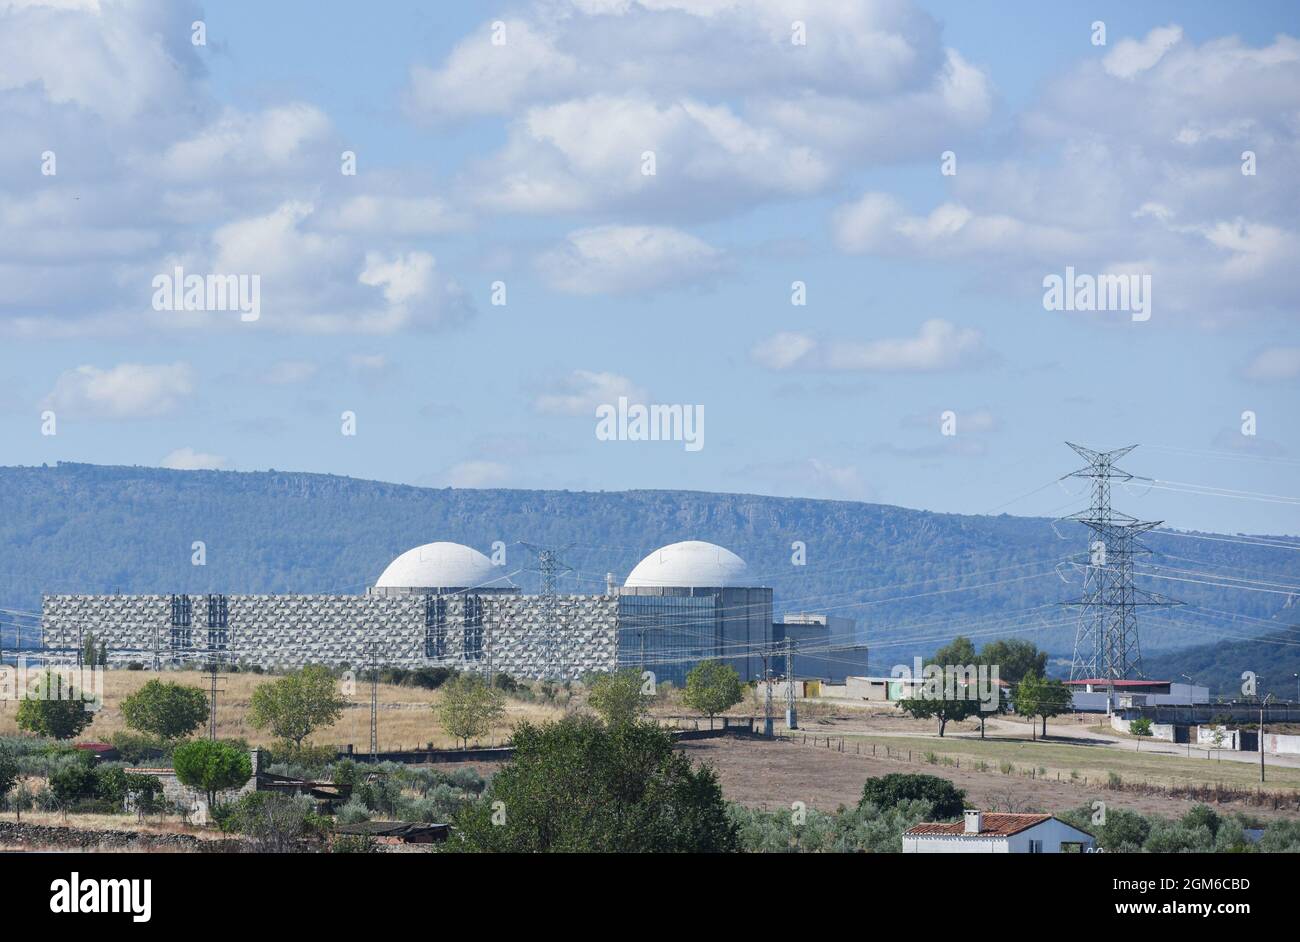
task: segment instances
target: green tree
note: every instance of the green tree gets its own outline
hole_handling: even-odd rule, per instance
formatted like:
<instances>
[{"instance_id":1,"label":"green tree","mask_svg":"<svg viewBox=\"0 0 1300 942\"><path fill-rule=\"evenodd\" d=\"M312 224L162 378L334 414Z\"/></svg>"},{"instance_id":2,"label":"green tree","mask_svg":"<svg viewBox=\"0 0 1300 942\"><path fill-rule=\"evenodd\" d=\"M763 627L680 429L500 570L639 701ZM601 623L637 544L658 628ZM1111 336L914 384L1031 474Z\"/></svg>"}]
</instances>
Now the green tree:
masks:
<instances>
[{"instance_id":1,"label":"green tree","mask_svg":"<svg viewBox=\"0 0 1300 942\"><path fill-rule=\"evenodd\" d=\"M20 701L16 717L19 728L37 735L60 739L73 739L92 723L95 715L89 708L91 704L83 699L82 693L69 683L64 684L59 676L51 671L47 671L38 681L32 695Z\"/></svg>"},{"instance_id":2,"label":"green tree","mask_svg":"<svg viewBox=\"0 0 1300 942\"><path fill-rule=\"evenodd\" d=\"M1027 675L1032 674L1040 677L1045 674L1048 656L1047 652L1039 650L1032 642L1021 639L997 640L988 643L980 651L980 662L990 666L997 666L999 678L1014 687Z\"/></svg>"},{"instance_id":3,"label":"green tree","mask_svg":"<svg viewBox=\"0 0 1300 942\"><path fill-rule=\"evenodd\" d=\"M19 765L12 751L6 746L0 744L0 802L4 801L19 779Z\"/></svg>"},{"instance_id":4,"label":"green tree","mask_svg":"<svg viewBox=\"0 0 1300 942\"><path fill-rule=\"evenodd\" d=\"M958 635L948 644L937 649L932 657L927 662L941 667L948 666L963 666L980 663L975 648L969 638Z\"/></svg>"},{"instance_id":5,"label":"green tree","mask_svg":"<svg viewBox=\"0 0 1300 942\"><path fill-rule=\"evenodd\" d=\"M1041 717L1043 737L1047 735L1047 718L1071 712L1072 706L1072 693L1060 680L1040 678L1036 673L1028 673L1016 687L1013 699L1016 712L1030 721L1032 732L1035 717Z\"/></svg>"},{"instance_id":6,"label":"green tree","mask_svg":"<svg viewBox=\"0 0 1300 942\"><path fill-rule=\"evenodd\" d=\"M206 694L200 688L152 679L140 687L137 691L123 699L120 705L120 711L127 726L139 732L151 735L167 744L188 736L196 730L209 715L209 706Z\"/></svg>"},{"instance_id":7,"label":"green tree","mask_svg":"<svg viewBox=\"0 0 1300 942\"><path fill-rule=\"evenodd\" d=\"M937 720L939 737L944 736L947 723L952 722L959 722L979 714L979 700L965 697L966 687L957 687L954 692L955 696L950 698L942 695L938 697L918 697L901 700L897 705L912 718Z\"/></svg>"},{"instance_id":8,"label":"green tree","mask_svg":"<svg viewBox=\"0 0 1300 942\"><path fill-rule=\"evenodd\" d=\"M709 716L711 729L716 715L741 702L744 696L744 687L736 670L731 666L715 660L705 660L696 665L687 675L683 699L688 706Z\"/></svg>"},{"instance_id":9,"label":"green tree","mask_svg":"<svg viewBox=\"0 0 1300 942\"><path fill-rule=\"evenodd\" d=\"M441 699L432 706L445 731L468 748L469 739L481 736L487 732L505 715L505 696L501 691L492 687L478 674L458 674L443 685Z\"/></svg>"},{"instance_id":10,"label":"green tree","mask_svg":"<svg viewBox=\"0 0 1300 942\"><path fill-rule=\"evenodd\" d=\"M93 758L88 754L81 754L54 770L49 777L49 789L63 808L97 795L98 781L93 765Z\"/></svg>"},{"instance_id":11,"label":"green tree","mask_svg":"<svg viewBox=\"0 0 1300 942\"><path fill-rule=\"evenodd\" d=\"M186 786L202 791L207 795L209 809L214 808L216 792L243 786L253 774L251 760L247 751L229 742L202 739L187 741L176 747L173 756L173 765L179 781Z\"/></svg>"},{"instance_id":12,"label":"green tree","mask_svg":"<svg viewBox=\"0 0 1300 942\"><path fill-rule=\"evenodd\" d=\"M650 722L634 722L608 726L591 717L573 716L549 725L520 724L513 737L514 759L493 777L481 800L462 809L455 820L457 830L448 849L503 852L729 852L738 849L736 826L729 821L717 778L709 766L696 767L675 749L672 735Z\"/></svg>"},{"instance_id":13,"label":"green tree","mask_svg":"<svg viewBox=\"0 0 1300 942\"><path fill-rule=\"evenodd\" d=\"M304 740L319 727L332 725L341 717L346 701L338 693L335 679L327 669L318 665L310 665L274 681L261 685L254 691L250 703L249 720L256 729L269 728L276 737L292 744L295 750L300 749Z\"/></svg>"},{"instance_id":14,"label":"green tree","mask_svg":"<svg viewBox=\"0 0 1300 942\"><path fill-rule=\"evenodd\" d=\"M645 712L649 698L642 692L645 684L640 670L632 667L618 672L600 674L591 681L588 703L610 725L635 721Z\"/></svg>"},{"instance_id":15,"label":"green tree","mask_svg":"<svg viewBox=\"0 0 1300 942\"><path fill-rule=\"evenodd\" d=\"M946 779L926 774L902 773L891 773L884 776L867 779L859 804L860 808L870 804L883 809L893 808L903 802L919 800L929 802L933 807L933 814L940 819L960 816L965 808L965 793Z\"/></svg>"},{"instance_id":16,"label":"green tree","mask_svg":"<svg viewBox=\"0 0 1300 942\"><path fill-rule=\"evenodd\" d=\"M1153 735L1151 718L1141 717L1131 721L1129 731L1133 736L1137 738L1136 749L1140 752L1140 743L1142 738L1150 737Z\"/></svg>"}]
</instances>

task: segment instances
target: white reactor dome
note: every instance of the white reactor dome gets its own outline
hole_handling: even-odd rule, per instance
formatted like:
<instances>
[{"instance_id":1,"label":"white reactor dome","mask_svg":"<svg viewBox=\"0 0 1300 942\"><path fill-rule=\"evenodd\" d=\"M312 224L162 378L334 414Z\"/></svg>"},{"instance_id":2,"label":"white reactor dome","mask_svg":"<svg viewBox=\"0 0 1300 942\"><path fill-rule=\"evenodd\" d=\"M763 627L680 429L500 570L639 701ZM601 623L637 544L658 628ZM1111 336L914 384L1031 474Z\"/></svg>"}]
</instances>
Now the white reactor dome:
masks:
<instances>
[{"instance_id":1,"label":"white reactor dome","mask_svg":"<svg viewBox=\"0 0 1300 942\"><path fill-rule=\"evenodd\" d=\"M401 554L388 565L375 584L375 588L424 589L463 589L484 587L500 579L490 559L482 553L468 546L451 542L432 542L411 549Z\"/></svg>"},{"instance_id":2,"label":"white reactor dome","mask_svg":"<svg viewBox=\"0 0 1300 942\"><path fill-rule=\"evenodd\" d=\"M670 544L651 553L635 566L623 585L630 588L650 587L745 587L754 584L748 579L746 563L738 555L723 547L708 542L691 540Z\"/></svg>"}]
</instances>

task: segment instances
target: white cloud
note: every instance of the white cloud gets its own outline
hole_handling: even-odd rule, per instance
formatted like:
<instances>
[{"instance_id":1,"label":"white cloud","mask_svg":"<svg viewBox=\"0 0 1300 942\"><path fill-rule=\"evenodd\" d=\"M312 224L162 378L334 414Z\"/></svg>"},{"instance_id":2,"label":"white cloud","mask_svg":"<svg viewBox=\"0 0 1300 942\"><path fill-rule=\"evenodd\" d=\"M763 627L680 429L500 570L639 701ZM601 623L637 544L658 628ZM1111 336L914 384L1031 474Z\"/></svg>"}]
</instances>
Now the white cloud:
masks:
<instances>
[{"instance_id":1,"label":"white cloud","mask_svg":"<svg viewBox=\"0 0 1300 942\"><path fill-rule=\"evenodd\" d=\"M751 352L754 360L764 367L774 370L784 370L792 368L816 349L817 342L806 335L793 332L779 333L756 345Z\"/></svg>"},{"instance_id":2,"label":"white cloud","mask_svg":"<svg viewBox=\"0 0 1300 942\"><path fill-rule=\"evenodd\" d=\"M925 154L950 145L988 120L992 105L992 87L985 73L942 44L939 23L911 3L853 0L812 6L776 0L738 2L536 2L505 24L505 45L493 45L491 24L480 24L439 66L413 68L407 91L408 108L419 117L440 120L478 114L507 118L507 145L468 175L476 204L492 210L542 213L634 207L643 213L704 216L737 211L761 201L822 191L853 168ZM656 175L641 175L641 154L655 152ZM805 22L807 44L792 44L792 22Z\"/></svg>"},{"instance_id":3,"label":"white cloud","mask_svg":"<svg viewBox=\"0 0 1300 942\"><path fill-rule=\"evenodd\" d=\"M779 334L756 346L751 354L758 364L774 370L814 370L880 372L932 372L954 370L976 366L990 358L981 331L974 328L961 328L944 319L931 319L922 323L916 336L865 341L817 341L807 335L795 333Z\"/></svg>"},{"instance_id":4,"label":"white cloud","mask_svg":"<svg viewBox=\"0 0 1300 942\"><path fill-rule=\"evenodd\" d=\"M248 330L373 333L457 324L472 314L473 305L418 239L464 226L468 217L449 200L429 191L416 171L370 168L357 178L340 175L341 138L321 106L285 99L246 109L221 102L206 79L207 63L223 42L212 34L206 50L191 45L191 23L204 15L195 3L133 0L108 3L0 3L0 247L0 279L6 286L0 333L46 339L196 327L235 328L239 319L198 312L152 312L151 278L180 264L190 274L256 274L262 278L262 319ZM53 150L58 173L33 184L34 162Z\"/></svg>"},{"instance_id":5,"label":"white cloud","mask_svg":"<svg viewBox=\"0 0 1300 942\"><path fill-rule=\"evenodd\" d=\"M482 460L473 460L459 463L449 469L444 476L449 486L463 488L479 488L500 486L509 479L510 473L509 468L498 462Z\"/></svg>"},{"instance_id":6,"label":"white cloud","mask_svg":"<svg viewBox=\"0 0 1300 942\"><path fill-rule=\"evenodd\" d=\"M977 263L982 287L1023 297L1041 296L1043 276L1071 268L1091 274L1137 269L1152 276L1155 318L1179 317L1206 324L1294 312L1300 303L1300 283L1292 276L1300 262L1300 233L1294 211L1300 160L1300 40L1284 35L1258 47L1231 36L1196 45L1171 28L1116 45L1106 62L1089 58L1050 84L1021 118L1021 136L1011 141L1011 157L999 160L963 159L948 200L930 210L913 213L888 194L870 192L832 212L830 230L844 252ZM1255 152L1259 171L1254 177L1241 174L1243 150Z\"/></svg>"},{"instance_id":7,"label":"white cloud","mask_svg":"<svg viewBox=\"0 0 1300 942\"><path fill-rule=\"evenodd\" d=\"M626 377L612 372L599 372L578 369L551 384L550 388L535 397L534 406L537 411L551 414L593 416L598 405L616 403L620 396L627 397L630 402L645 402L647 398L646 392Z\"/></svg>"},{"instance_id":8,"label":"white cloud","mask_svg":"<svg viewBox=\"0 0 1300 942\"><path fill-rule=\"evenodd\" d=\"M196 451L192 448L187 446L173 451L162 460L162 467L175 470L221 470L227 466L227 458L220 456Z\"/></svg>"},{"instance_id":9,"label":"white cloud","mask_svg":"<svg viewBox=\"0 0 1300 942\"><path fill-rule=\"evenodd\" d=\"M59 376L53 389L45 400L45 407L74 418L130 419L161 416L173 412L193 394L195 382L192 368L185 362L153 365L123 363L106 370L90 365L85 365L66 371Z\"/></svg>"},{"instance_id":10,"label":"white cloud","mask_svg":"<svg viewBox=\"0 0 1300 942\"><path fill-rule=\"evenodd\" d=\"M395 195L363 194L351 198L322 214L322 224L330 228L367 234L438 235L466 225L466 218L441 197L410 197Z\"/></svg>"},{"instance_id":11,"label":"white cloud","mask_svg":"<svg viewBox=\"0 0 1300 942\"><path fill-rule=\"evenodd\" d=\"M909 214L894 197L878 192L868 192L855 202L839 207L832 216L833 235L838 246L845 252L908 255L936 258L956 257L1003 252L1044 254L1078 251L1084 243L1081 238L1062 227L1033 224L1002 214L978 215L959 203L944 203L925 216Z\"/></svg>"},{"instance_id":12,"label":"white cloud","mask_svg":"<svg viewBox=\"0 0 1300 942\"><path fill-rule=\"evenodd\" d=\"M1258 352L1243 371L1246 378L1262 382L1285 381L1300 378L1300 347L1274 347Z\"/></svg>"},{"instance_id":13,"label":"white cloud","mask_svg":"<svg viewBox=\"0 0 1300 942\"><path fill-rule=\"evenodd\" d=\"M539 255L535 263L543 278L557 290L582 295L640 293L704 282L716 275L723 265L723 253L692 235L669 227L607 225L570 232L564 243Z\"/></svg>"},{"instance_id":14,"label":"white cloud","mask_svg":"<svg viewBox=\"0 0 1300 942\"><path fill-rule=\"evenodd\" d=\"M1124 79L1130 79L1156 65L1169 49L1181 41L1184 32L1177 25L1152 29L1144 40L1122 39L1103 59L1103 67L1108 74Z\"/></svg>"},{"instance_id":15,"label":"white cloud","mask_svg":"<svg viewBox=\"0 0 1300 942\"><path fill-rule=\"evenodd\" d=\"M237 219L216 229L207 250L159 261L157 271L169 272L175 264L190 272L260 275L262 315L258 326L275 330L318 333L389 333L410 327L429 328L455 325L472 314L472 304L456 283L441 273L432 254L418 250L391 253L363 249L351 234L315 229L317 206L311 202L287 200L268 213ZM168 323L200 326L223 322L222 316L201 312L166 312Z\"/></svg>"},{"instance_id":16,"label":"white cloud","mask_svg":"<svg viewBox=\"0 0 1300 942\"><path fill-rule=\"evenodd\" d=\"M226 173L263 173L273 169L298 169L305 157L303 148L324 141L332 129L327 116L316 107L301 103L291 103L251 113L228 108L214 121L200 129L195 135L170 146L163 157L162 171L172 177L184 179L207 179Z\"/></svg>"}]
</instances>

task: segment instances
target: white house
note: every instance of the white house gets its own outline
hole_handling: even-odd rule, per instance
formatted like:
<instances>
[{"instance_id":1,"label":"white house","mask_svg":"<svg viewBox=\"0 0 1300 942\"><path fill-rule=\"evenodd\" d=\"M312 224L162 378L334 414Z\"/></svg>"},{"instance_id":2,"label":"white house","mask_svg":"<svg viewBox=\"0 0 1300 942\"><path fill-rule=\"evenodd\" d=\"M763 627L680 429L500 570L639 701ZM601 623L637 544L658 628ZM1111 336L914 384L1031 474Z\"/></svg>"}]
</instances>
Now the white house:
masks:
<instances>
[{"instance_id":1,"label":"white house","mask_svg":"<svg viewBox=\"0 0 1300 942\"><path fill-rule=\"evenodd\" d=\"M903 853L1047 853L1090 852L1095 846L1094 836L1046 814L1010 813L986 813L976 810L965 810L963 821L952 823L921 823L905 831L902 837Z\"/></svg>"}]
</instances>

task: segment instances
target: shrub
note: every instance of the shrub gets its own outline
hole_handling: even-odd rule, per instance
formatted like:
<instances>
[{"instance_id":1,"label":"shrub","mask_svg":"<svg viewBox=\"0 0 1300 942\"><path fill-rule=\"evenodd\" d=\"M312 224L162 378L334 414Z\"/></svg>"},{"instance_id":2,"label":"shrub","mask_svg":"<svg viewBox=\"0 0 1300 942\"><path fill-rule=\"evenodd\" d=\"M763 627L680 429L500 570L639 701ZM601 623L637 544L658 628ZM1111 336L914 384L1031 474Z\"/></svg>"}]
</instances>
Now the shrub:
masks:
<instances>
[{"instance_id":1,"label":"shrub","mask_svg":"<svg viewBox=\"0 0 1300 942\"><path fill-rule=\"evenodd\" d=\"M304 844L320 838L328 833L329 821L316 814L312 800L306 796L291 797L267 792L252 792L241 797L236 803L230 822L231 829L246 836L258 851L280 853L304 849Z\"/></svg>"},{"instance_id":2,"label":"shrub","mask_svg":"<svg viewBox=\"0 0 1300 942\"><path fill-rule=\"evenodd\" d=\"M80 757L75 761L64 764L52 774L49 780L49 787L58 806L67 807L83 800L96 797L97 780L90 756Z\"/></svg>"},{"instance_id":3,"label":"shrub","mask_svg":"<svg viewBox=\"0 0 1300 942\"><path fill-rule=\"evenodd\" d=\"M456 836L447 849L519 852L721 852L739 849L735 827L728 819L716 776L708 766L693 767L689 759L675 750L672 735L652 723L628 723L609 727L589 717L572 716L554 724L519 724L513 738L515 758L494 776L483 796L456 816ZM503 802L509 814L497 824L494 803Z\"/></svg>"},{"instance_id":4,"label":"shrub","mask_svg":"<svg viewBox=\"0 0 1300 942\"><path fill-rule=\"evenodd\" d=\"M121 755L124 760L133 764L141 764L165 757L167 753L152 737L124 730L113 733L110 739L110 743Z\"/></svg>"},{"instance_id":5,"label":"shrub","mask_svg":"<svg viewBox=\"0 0 1300 942\"><path fill-rule=\"evenodd\" d=\"M340 824L353 824L370 820L372 816L371 809L362 801L354 796L340 808L336 816L336 821Z\"/></svg>"},{"instance_id":6,"label":"shrub","mask_svg":"<svg viewBox=\"0 0 1300 942\"><path fill-rule=\"evenodd\" d=\"M860 808L870 804L882 808L891 808L905 801L926 801L931 805L935 816L939 818L953 818L961 815L965 805L965 793L946 779L924 774L892 773L882 777L870 778L866 781L859 804Z\"/></svg>"}]
</instances>

